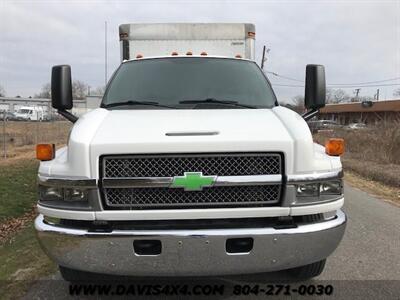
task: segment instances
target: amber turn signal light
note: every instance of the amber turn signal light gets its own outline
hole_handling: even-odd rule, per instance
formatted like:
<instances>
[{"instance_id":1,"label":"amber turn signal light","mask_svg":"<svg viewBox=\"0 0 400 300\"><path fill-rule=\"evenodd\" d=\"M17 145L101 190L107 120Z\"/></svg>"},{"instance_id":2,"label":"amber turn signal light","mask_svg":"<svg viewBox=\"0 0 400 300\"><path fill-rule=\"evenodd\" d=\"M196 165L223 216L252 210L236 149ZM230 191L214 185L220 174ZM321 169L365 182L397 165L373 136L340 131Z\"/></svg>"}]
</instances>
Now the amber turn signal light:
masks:
<instances>
[{"instance_id":1,"label":"amber turn signal light","mask_svg":"<svg viewBox=\"0 0 400 300\"><path fill-rule=\"evenodd\" d=\"M55 155L55 145L53 144L38 144L36 147L36 158L39 160L44 161L48 161L54 159Z\"/></svg>"},{"instance_id":2,"label":"amber turn signal light","mask_svg":"<svg viewBox=\"0 0 400 300\"><path fill-rule=\"evenodd\" d=\"M344 140L340 138L331 138L326 142L325 147L325 153L331 156L338 156L343 154L345 149L344 146Z\"/></svg>"}]
</instances>

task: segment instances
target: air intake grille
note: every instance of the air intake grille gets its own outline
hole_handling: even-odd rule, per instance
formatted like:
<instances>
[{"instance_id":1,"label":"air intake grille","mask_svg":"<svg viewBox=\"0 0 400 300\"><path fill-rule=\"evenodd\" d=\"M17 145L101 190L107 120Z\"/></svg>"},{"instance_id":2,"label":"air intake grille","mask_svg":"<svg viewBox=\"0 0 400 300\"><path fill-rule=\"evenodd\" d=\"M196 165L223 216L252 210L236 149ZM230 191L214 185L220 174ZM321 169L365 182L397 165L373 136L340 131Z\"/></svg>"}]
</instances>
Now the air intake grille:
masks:
<instances>
[{"instance_id":1,"label":"air intake grille","mask_svg":"<svg viewBox=\"0 0 400 300\"><path fill-rule=\"evenodd\" d=\"M210 154L148 155L104 156L101 165L103 178L171 177L184 175L185 172L202 172L203 175L224 176L278 175L283 173L282 155L275 153L247 153L245 154ZM129 187L119 188L109 187L103 189L105 209L144 209L214 207L270 206L278 203L281 195L281 183L265 185L248 185L216 186L205 188L201 191L186 191L180 188L156 187Z\"/></svg>"},{"instance_id":2,"label":"air intake grille","mask_svg":"<svg viewBox=\"0 0 400 300\"><path fill-rule=\"evenodd\" d=\"M194 191L188 192L181 189L159 188L108 188L105 193L107 205L113 207L152 208L176 208L177 206L181 208L197 206L198 207L218 207L251 205L254 206L274 204L279 201L280 191L280 185L265 185L261 186L240 186L220 187L206 188L202 191Z\"/></svg>"},{"instance_id":3,"label":"air intake grille","mask_svg":"<svg viewBox=\"0 0 400 300\"><path fill-rule=\"evenodd\" d=\"M142 156L120 157L104 157L103 171L104 177L112 178L125 177L166 177L181 176L186 172L201 172L205 175L230 176L247 175L256 175L281 174L281 156L278 154L271 154L255 154L209 155L190 155L168 156Z\"/></svg>"}]
</instances>

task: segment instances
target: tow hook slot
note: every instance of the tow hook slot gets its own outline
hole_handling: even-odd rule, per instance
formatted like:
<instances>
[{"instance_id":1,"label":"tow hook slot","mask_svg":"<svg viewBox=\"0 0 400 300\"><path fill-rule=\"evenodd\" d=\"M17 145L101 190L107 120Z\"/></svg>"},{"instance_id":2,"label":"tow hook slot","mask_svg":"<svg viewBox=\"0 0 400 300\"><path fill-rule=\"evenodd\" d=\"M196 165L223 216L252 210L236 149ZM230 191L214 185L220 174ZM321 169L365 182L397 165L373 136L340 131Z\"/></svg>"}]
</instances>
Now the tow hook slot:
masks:
<instances>
[{"instance_id":1,"label":"tow hook slot","mask_svg":"<svg viewBox=\"0 0 400 300\"><path fill-rule=\"evenodd\" d=\"M253 249L253 245L254 241L253 238L233 238L231 239L227 239L226 244L226 252L230 254L247 253L248 253Z\"/></svg>"},{"instance_id":2,"label":"tow hook slot","mask_svg":"<svg viewBox=\"0 0 400 300\"><path fill-rule=\"evenodd\" d=\"M290 216L282 216L284 217L279 217L278 223L272 227L275 229L284 229L297 228L297 226L294 221L292 217Z\"/></svg>"},{"instance_id":3,"label":"tow hook slot","mask_svg":"<svg viewBox=\"0 0 400 300\"><path fill-rule=\"evenodd\" d=\"M136 255L157 255L161 254L162 247L161 242L160 240L134 240L133 245L134 251Z\"/></svg>"}]
</instances>

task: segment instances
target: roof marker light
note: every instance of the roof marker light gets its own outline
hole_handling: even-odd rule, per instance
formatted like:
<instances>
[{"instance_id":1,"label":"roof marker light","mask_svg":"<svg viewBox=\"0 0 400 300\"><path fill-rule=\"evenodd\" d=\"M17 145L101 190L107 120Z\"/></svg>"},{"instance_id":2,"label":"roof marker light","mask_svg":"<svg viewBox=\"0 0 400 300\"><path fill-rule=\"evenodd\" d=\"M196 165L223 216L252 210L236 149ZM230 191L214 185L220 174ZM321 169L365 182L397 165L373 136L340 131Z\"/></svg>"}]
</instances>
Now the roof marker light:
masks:
<instances>
[{"instance_id":1,"label":"roof marker light","mask_svg":"<svg viewBox=\"0 0 400 300\"><path fill-rule=\"evenodd\" d=\"M174 51L170 54L173 56L177 56L178 54L178 52Z\"/></svg>"},{"instance_id":2,"label":"roof marker light","mask_svg":"<svg viewBox=\"0 0 400 300\"><path fill-rule=\"evenodd\" d=\"M239 54L237 54L236 53L235 58L241 58L243 57Z\"/></svg>"},{"instance_id":3,"label":"roof marker light","mask_svg":"<svg viewBox=\"0 0 400 300\"><path fill-rule=\"evenodd\" d=\"M207 56L207 52L203 51L203 53L202 51L200 55L203 56Z\"/></svg>"},{"instance_id":4,"label":"roof marker light","mask_svg":"<svg viewBox=\"0 0 400 300\"><path fill-rule=\"evenodd\" d=\"M189 51L185 54L188 55L193 55L192 51Z\"/></svg>"},{"instance_id":5,"label":"roof marker light","mask_svg":"<svg viewBox=\"0 0 400 300\"><path fill-rule=\"evenodd\" d=\"M141 54L137 54L136 57L138 59L143 58L143 55Z\"/></svg>"}]
</instances>

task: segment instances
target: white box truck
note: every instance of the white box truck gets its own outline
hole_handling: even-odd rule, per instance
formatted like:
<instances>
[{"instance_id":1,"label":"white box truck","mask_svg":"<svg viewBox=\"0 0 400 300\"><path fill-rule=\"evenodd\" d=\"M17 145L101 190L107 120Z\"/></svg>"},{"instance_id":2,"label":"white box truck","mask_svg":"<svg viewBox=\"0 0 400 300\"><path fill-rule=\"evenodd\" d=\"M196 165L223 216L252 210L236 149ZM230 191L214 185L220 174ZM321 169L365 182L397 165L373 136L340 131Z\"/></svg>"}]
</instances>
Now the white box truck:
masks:
<instances>
[{"instance_id":1,"label":"white box truck","mask_svg":"<svg viewBox=\"0 0 400 300\"><path fill-rule=\"evenodd\" d=\"M45 116L46 114L42 106L24 106L20 107L14 115L17 120L30 121L41 121L45 120Z\"/></svg>"},{"instance_id":2,"label":"white box truck","mask_svg":"<svg viewBox=\"0 0 400 300\"><path fill-rule=\"evenodd\" d=\"M57 263L64 278L70 281L82 279L93 273L141 276L204 276L258 273L287 269L290 275L303 279L317 276L322 272L327 258L337 247L345 231L346 217L342 210L344 199L340 155L343 151L343 140L332 139L324 146L315 143L305 120L315 115L325 104L325 79L323 65L310 65L306 67L305 105L309 110L302 116L280 105L267 78L254 60L255 25L245 24L128 24L120 26L122 62L109 81L100 107L78 118L67 111L72 108L71 71L68 65L54 66L52 70L52 106L73 124L66 146L54 151L54 145L44 144L37 145L37 157L41 160L38 177L38 216L35 222L38 238L45 252Z\"/></svg>"},{"instance_id":3,"label":"white box truck","mask_svg":"<svg viewBox=\"0 0 400 300\"><path fill-rule=\"evenodd\" d=\"M201 55L201 53L213 56L235 57L237 55L254 61L255 55L255 26L252 24L247 24L233 23L229 24L199 23L188 24L182 23L170 24L124 24L119 27L121 58L123 60L129 60L141 56L149 57L154 56L169 56L173 53L177 55Z\"/></svg>"}]
</instances>

